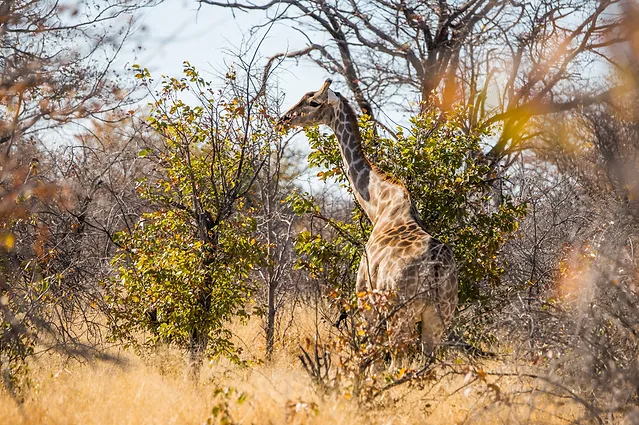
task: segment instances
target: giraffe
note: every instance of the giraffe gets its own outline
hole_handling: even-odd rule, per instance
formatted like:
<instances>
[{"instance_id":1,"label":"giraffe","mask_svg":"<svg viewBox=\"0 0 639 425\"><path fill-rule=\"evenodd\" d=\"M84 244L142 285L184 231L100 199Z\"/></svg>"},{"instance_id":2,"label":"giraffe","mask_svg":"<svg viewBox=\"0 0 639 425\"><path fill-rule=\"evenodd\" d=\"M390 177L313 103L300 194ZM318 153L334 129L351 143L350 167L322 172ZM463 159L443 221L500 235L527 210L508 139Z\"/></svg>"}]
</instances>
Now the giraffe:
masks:
<instances>
[{"instance_id":1,"label":"giraffe","mask_svg":"<svg viewBox=\"0 0 639 425\"><path fill-rule=\"evenodd\" d=\"M356 285L357 292L394 291L398 303L395 318L402 332L412 333L420 322L422 351L430 356L451 321L458 302L458 284L456 267L450 248L429 235L422 226L417 212L404 185L386 176L365 158L361 143L361 137L355 113L343 96L329 89L332 81L328 78L318 91L305 93L301 100L284 114L277 124L286 127L307 127L322 124L329 126L336 135L349 182L356 198L373 225L358 271ZM364 301L358 299L360 312Z\"/></svg>"}]
</instances>

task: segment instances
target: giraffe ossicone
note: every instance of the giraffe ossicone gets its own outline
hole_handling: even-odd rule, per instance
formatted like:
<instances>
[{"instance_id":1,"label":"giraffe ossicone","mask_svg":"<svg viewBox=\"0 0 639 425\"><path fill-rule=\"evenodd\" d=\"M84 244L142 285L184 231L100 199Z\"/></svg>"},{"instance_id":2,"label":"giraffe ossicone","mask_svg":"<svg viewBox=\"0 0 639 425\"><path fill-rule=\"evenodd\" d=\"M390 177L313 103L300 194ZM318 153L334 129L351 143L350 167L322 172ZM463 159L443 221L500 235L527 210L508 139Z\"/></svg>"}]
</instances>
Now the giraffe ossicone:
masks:
<instances>
[{"instance_id":1,"label":"giraffe ossicone","mask_svg":"<svg viewBox=\"0 0 639 425\"><path fill-rule=\"evenodd\" d=\"M405 332L412 332L417 323L421 323L421 340L425 351L430 353L440 341L452 319L458 302L458 285L457 272L452 252L449 247L429 235L422 226L407 190L402 184L389 179L369 162L363 152L356 114L342 95L330 89L331 82L328 78L319 90L306 93L299 102L287 111L279 121L278 125L292 127L308 127L323 124L329 126L336 135L347 175L356 199L374 225L358 270L356 286L357 292L391 291L395 293L396 301L400 303L392 320Z\"/></svg>"}]
</instances>

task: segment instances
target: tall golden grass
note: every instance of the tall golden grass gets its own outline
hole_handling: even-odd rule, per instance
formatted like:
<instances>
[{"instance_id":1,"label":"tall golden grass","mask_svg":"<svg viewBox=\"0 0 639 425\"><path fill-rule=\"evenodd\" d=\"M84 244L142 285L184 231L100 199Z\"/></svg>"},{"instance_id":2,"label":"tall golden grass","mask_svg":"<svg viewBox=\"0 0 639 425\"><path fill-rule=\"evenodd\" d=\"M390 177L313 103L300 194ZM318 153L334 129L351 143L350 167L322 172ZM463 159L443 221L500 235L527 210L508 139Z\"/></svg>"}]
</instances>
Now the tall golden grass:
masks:
<instances>
[{"instance_id":1,"label":"tall golden grass","mask_svg":"<svg viewBox=\"0 0 639 425\"><path fill-rule=\"evenodd\" d=\"M346 393L323 395L315 388L297 358L299 344L303 339L314 338L316 327L312 314L299 313L279 341L279 349L272 362L262 362L264 342L259 320L234 325L238 343L249 363L241 366L219 359L206 364L197 381L192 378L184 355L175 349L162 347L142 357L124 351L111 353L118 358L118 362L99 360L87 363L68 362L55 355L42 356L32 363L32 383L26 391L24 401L20 404L8 393L0 391L0 425L135 424L334 424L338 425L365 424L416 424L571 423L584 414L578 405L568 402L560 403L544 394L538 383L516 376L483 376L483 370L516 372L515 364L495 360L470 367L457 360L457 373L449 367L437 370L438 381L422 388L405 386L394 389L383 395L375 405L361 406Z\"/></svg>"}]
</instances>

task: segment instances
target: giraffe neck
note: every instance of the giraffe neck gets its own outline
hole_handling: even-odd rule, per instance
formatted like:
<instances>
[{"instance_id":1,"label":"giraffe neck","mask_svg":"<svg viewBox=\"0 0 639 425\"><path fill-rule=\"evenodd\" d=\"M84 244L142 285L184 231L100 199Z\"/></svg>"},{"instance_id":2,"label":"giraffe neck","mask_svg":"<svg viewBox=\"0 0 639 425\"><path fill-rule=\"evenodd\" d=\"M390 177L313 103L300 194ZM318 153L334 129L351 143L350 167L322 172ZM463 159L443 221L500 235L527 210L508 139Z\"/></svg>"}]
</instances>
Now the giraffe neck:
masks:
<instances>
[{"instance_id":1,"label":"giraffe neck","mask_svg":"<svg viewBox=\"0 0 639 425\"><path fill-rule=\"evenodd\" d=\"M364 210L370 220L374 225L384 213L385 207L390 207L390 200L404 197L408 200L408 195L403 187L387 180L368 161L362 149L360 131L355 113L345 99L339 94L339 101L333 108L334 113L330 125L337 138L341 155L346 169L346 173L357 200Z\"/></svg>"}]
</instances>

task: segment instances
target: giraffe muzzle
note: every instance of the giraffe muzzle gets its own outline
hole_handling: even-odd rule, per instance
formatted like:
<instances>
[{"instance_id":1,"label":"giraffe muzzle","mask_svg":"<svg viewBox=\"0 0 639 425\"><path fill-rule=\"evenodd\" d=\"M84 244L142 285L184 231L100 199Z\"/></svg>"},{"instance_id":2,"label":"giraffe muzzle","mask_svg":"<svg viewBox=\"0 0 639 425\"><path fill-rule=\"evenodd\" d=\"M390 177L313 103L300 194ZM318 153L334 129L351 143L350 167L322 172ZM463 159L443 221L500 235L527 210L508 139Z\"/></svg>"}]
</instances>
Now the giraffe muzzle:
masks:
<instances>
[{"instance_id":1,"label":"giraffe muzzle","mask_svg":"<svg viewBox=\"0 0 639 425\"><path fill-rule=\"evenodd\" d=\"M276 130L286 130L292 126L290 124L291 118L288 114L285 114L276 122L275 127Z\"/></svg>"},{"instance_id":2,"label":"giraffe muzzle","mask_svg":"<svg viewBox=\"0 0 639 425\"><path fill-rule=\"evenodd\" d=\"M306 117L307 113L300 111L296 111L292 112L288 112L278 120L275 127L277 128L286 129L290 128L293 124L292 121L297 118L301 118Z\"/></svg>"}]
</instances>

